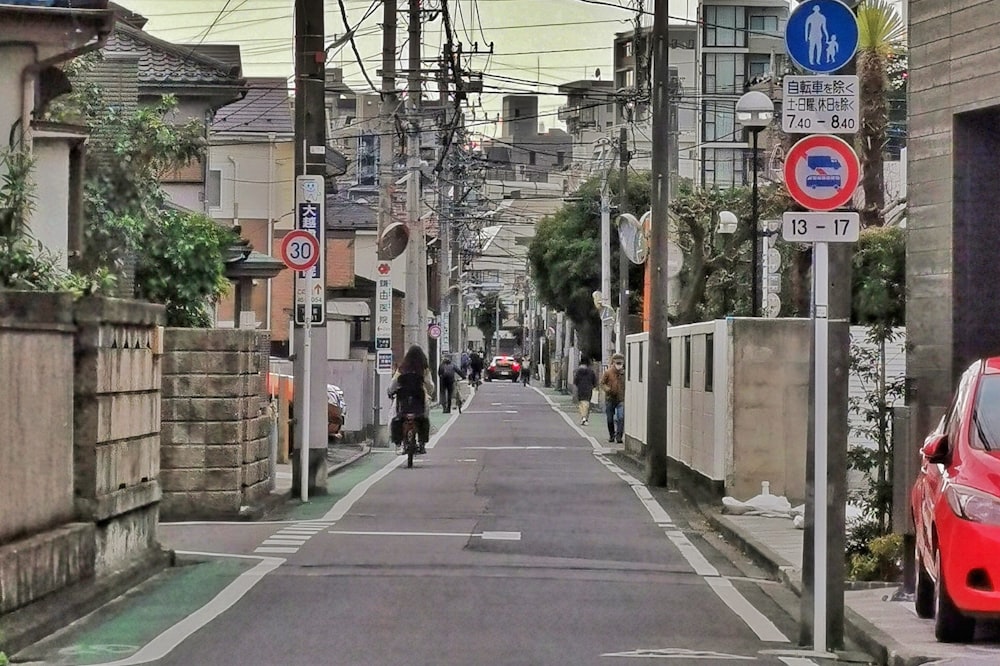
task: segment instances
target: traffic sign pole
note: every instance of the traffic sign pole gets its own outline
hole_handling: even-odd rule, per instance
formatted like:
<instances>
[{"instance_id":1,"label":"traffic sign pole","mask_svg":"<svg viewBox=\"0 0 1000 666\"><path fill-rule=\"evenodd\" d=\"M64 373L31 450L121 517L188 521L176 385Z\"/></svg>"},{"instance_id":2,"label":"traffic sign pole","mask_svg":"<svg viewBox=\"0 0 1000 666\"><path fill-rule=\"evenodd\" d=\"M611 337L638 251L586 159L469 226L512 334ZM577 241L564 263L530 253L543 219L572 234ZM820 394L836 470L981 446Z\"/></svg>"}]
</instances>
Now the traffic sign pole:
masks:
<instances>
[{"instance_id":1,"label":"traffic sign pole","mask_svg":"<svg viewBox=\"0 0 1000 666\"><path fill-rule=\"evenodd\" d=\"M300 398L305 398L302 405L302 426L303 440L300 444L300 498L302 502L308 502L309 451L310 415L310 402L304 394ZM303 353L306 360L303 369L303 387L311 387L311 371L312 331L312 315L310 306L310 310L304 318L303 327L304 338L303 343ZM305 286L307 297L311 299L313 276L313 272L311 268L304 272L305 276Z\"/></svg>"},{"instance_id":2,"label":"traffic sign pole","mask_svg":"<svg viewBox=\"0 0 1000 666\"><path fill-rule=\"evenodd\" d=\"M811 434L807 456L813 467L807 490L806 551L803 558L802 641L808 640L810 618L813 650L821 655L843 646L843 566L838 546L843 547L842 526L846 483L839 465L846 442L844 404L831 407L831 399L846 402L846 355L849 342L847 317L850 309L849 261L843 274L840 269L848 253L843 245L836 246L837 290L831 298L830 243L856 242L860 221L857 213L829 212L849 204L860 181L860 164L851 145L830 134L853 134L859 129L857 76L829 76L851 63L860 41L856 14L842 0L801 0L785 24L785 46L791 61L812 75L784 77L782 127L788 133L830 132L808 136L795 144L786 157L784 173L786 186L793 199L808 210L823 212L785 213L781 233L786 240L813 243L812 374ZM831 427L836 448L831 452ZM831 539L831 528L840 529ZM830 317L836 326L831 333ZM835 370L831 385L831 364ZM831 476L831 456L835 467Z\"/></svg>"}]
</instances>

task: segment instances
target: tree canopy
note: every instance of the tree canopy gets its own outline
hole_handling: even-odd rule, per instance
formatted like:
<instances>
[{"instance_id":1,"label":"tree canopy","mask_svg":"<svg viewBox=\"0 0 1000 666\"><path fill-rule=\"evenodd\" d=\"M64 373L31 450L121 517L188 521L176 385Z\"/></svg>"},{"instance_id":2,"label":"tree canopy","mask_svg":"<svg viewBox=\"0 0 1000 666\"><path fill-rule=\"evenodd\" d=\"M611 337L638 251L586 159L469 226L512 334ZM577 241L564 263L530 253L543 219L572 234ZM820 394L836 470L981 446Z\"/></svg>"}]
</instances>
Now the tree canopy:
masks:
<instances>
[{"instance_id":1,"label":"tree canopy","mask_svg":"<svg viewBox=\"0 0 1000 666\"><path fill-rule=\"evenodd\" d=\"M600 324L592 293L600 288L601 276L600 217L600 177L593 177L584 183L574 195L553 215L543 218L538 224L528 252L531 274L542 303L566 313L576 326L584 348L591 348L599 338ZM628 210L638 212L637 217L650 208L650 178L647 172L631 172L627 182ZM612 227L611 258L611 275L613 290L617 294L619 245L617 232ZM632 295L641 295L642 267L630 264L629 285ZM620 201L617 179L613 173L608 185L612 202ZM630 311L635 311L636 303L630 303ZM612 213L612 225L617 215Z\"/></svg>"}]
</instances>

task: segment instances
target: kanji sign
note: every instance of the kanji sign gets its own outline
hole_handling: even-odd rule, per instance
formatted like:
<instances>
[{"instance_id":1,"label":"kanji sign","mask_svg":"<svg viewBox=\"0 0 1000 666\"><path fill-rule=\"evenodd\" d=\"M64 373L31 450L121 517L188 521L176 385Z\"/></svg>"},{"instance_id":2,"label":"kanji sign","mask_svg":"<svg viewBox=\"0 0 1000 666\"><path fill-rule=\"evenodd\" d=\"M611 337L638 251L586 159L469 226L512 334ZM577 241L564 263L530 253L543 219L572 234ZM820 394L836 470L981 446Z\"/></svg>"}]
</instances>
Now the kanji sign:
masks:
<instances>
[{"instance_id":1,"label":"kanji sign","mask_svg":"<svg viewBox=\"0 0 1000 666\"><path fill-rule=\"evenodd\" d=\"M828 135L811 135L796 142L786 157L784 168L784 177L787 189L795 201L810 210L829 211L843 206L851 200L858 185L860 177L860 163L852 147L841 139Z\"/></svg>"},{"instance_id":2,"label":"kanji sign","mask_svg":"<svg viewBox=\"0 0 1000 666\"><path fill-rule=\"evenodd\" d=\"M313 236L317 244L316 260L309 269L300 269L295 271L295 323L301 325L305 323L307 304L310 311L312 324L323 324L325 320L325 226L324 207L325 185L322 176L301 175L296 177L296 187L295 222L297 230ZM306 294L305 270L312 270L312 294Z\"/></svg>"},{"instance_id":3,"label":"kanji sign","mask_svg":"<svg viewBox=\"0 0 1000 666\"><path fill-rule=\"evenodd\" d=\"M782 128L785 133L816 133L853 134L859 129L859 84L857 76L835 76L813 75L802 76L786 75L783 79Z\"/></svg>"},{"instance_id":4,"label":"kanji sign","mask_svg":"<svg viewBox=\"0 0 1000 666\"><path fill-rule=\"evenodd\" d=\"M392 330L393 310L391 264L387 262L382 262L377 267L376 292L375 331L376 369L379 374L390 374L392 370Z\"/></svg>"}]
</instances>

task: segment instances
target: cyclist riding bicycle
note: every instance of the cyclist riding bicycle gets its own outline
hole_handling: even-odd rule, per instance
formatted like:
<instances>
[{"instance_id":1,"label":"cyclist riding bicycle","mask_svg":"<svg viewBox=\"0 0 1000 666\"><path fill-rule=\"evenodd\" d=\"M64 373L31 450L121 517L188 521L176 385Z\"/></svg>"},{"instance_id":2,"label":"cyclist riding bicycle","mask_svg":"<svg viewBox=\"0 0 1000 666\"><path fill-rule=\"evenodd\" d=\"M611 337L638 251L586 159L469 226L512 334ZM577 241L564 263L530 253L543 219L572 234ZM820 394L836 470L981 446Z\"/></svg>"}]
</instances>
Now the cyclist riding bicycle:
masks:
<instances>
[{"instance_id":1,"label":"cyclist riding bicycle","mask_svg":"<svg viewBox=\"0 0 1000 666\"><path fill-rule=\"evenodd\" d=\"M470 375L469 379L471 384L474 386L478 386L481 382L482 371L484 363L482 358L478 352L473 351L470 355Z\"/></svg>"},{"instance_id":2,"label":"cyclist riding bicycle","mask_svg":"<svg viewBox=\"0 0 1000 666\"><path fill-rule=\"evenodd\" d=\"M390 435L398 454L402 454L403 423L407 414L416 416L419 453L425 453L428 440L430 424L427 415L427 407L435 390L427 356L419 346L413 345L407 352L392 378L388 391L388 396L396 401L396 414L390 422Z\"/></svg>"}]
</instances>

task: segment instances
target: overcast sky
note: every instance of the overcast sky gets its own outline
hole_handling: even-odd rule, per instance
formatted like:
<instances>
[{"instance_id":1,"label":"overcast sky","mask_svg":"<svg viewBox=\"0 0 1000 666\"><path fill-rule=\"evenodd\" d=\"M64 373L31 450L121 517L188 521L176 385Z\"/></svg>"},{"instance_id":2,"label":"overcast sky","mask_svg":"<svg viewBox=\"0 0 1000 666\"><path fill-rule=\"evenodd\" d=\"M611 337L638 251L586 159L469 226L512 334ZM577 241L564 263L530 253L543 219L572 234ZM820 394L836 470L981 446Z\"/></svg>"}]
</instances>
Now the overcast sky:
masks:
<instances>
[{"instance_id":1,"label":"overcast sky","mask_svg":"<svg viewBox=\"0 0 1000 666\"><path fill-rule=\"evenodd\" d=\"M499 112L501 95L514 92L550 93L540 95L540 112L554 114L539 120L548 127L560 125L553 112L566 98L555 94L558 83L593 77L598 68L602 79L610 79L612 68L612 42L616 32L631 30L636 0L600 0L616 7L597 5L578 0L450 0L449 5L457 39L468 53L473 42L478 42L481 51L488 51L487 43L494 43L494 55L474 57L466 66L486 73L482 105L492 118ZM290 76L292 72L292 0L117 0L121 4L149 18L146 30L157 37L176 43L240 43L245 76ZM381 5L359 25L356 44L369 75L378 87L376 73L381 63ZM369 89L349 45L333 54L327 66L342 66L349 86L359 91ZM444 37L441 19L425 25L424 43L425 57L440 55ZM345 31L336 0L326 0L326 31L330 41ZM372 5L371 0L344 0L351 26L357 25ZM679 20L694 13L697 0L671 0L671 14ZM400 14L398 44L405 55L405 14ZM646 9L651 12L653 0L645 0ZM477 119L482 121L484 110L476 109ZM399 7L406 8L408 0L398 0ZM425 4L440 5L433 0L425 0Z\"/></svg>"},{"instance_id":2,"label":"overcast sky","mask_svg":"<svg viewBox=\"0 0 1000 666\"><path fill-rule=\"evenodd\" d=\"M485 72L482 108L474 111L477 120L497 117L502 94L529 92L540 93L540 122L547 127L560 126L554 112L566 99L556 94L557 84L593 77L598 68L604 80L612 78L612 43L615 33L631 30L638 0L540 0L449 0L457 40L464 44L466 53L476 41L483 51L493 41L495 54L471 58L466 67ZM245 76L292 76L293 0L116 0L123 5L149 18L146 31L173 43L240 43ZM376 86L381 85L375 76L381 62L381 3L376 0L344 0L351 27L358 26L356 43L367 72ZM370 89L349 46L334 52L327 66L342 66L348 84L358 92ZM424 52L426 59L439 55L445 36L440 18L425 25ZM345 31L336 0L325 0L328 42ZM698 0L669 0L671 22L694 18ZM401 52L405 54L406 16L400 13L398 43ZM440 6L440 0L424 0L425 6ZM652 12L653 0L644 0L646 10ZM405 10L408 0L398 0L398 5Z\"/></svg>"}]
</instances>

